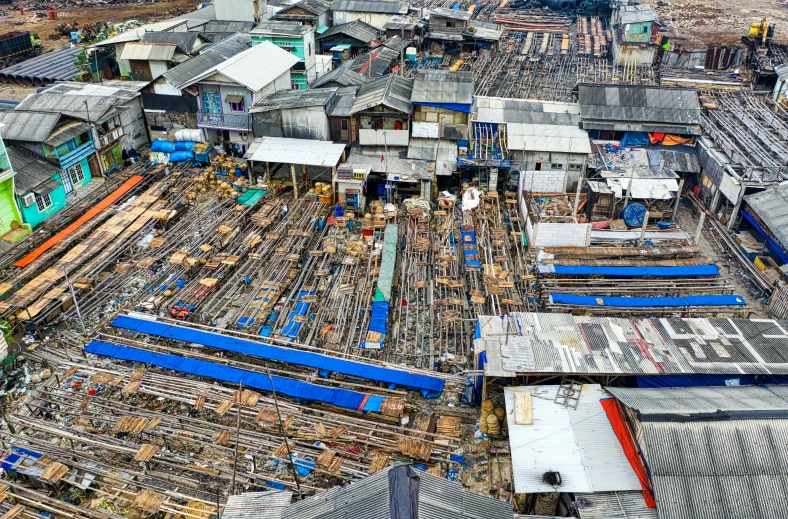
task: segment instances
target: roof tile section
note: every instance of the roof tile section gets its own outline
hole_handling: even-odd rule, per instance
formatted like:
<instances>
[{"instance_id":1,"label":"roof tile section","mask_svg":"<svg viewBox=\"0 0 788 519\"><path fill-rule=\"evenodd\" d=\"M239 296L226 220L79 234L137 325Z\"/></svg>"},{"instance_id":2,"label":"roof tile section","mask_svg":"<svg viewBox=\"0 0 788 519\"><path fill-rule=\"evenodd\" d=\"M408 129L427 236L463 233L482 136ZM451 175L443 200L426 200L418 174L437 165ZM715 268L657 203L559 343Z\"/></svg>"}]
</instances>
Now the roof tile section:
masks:
<instances>
[{"instance_id":1,"label":"roof tile section","mask_svg":"<svg viewBox=\"0 0 788 519\"><path fill-rule=\"evenodd\" d=\"M165 72L164 77L169 81L177 88L181 88L195 77L199 76L207 70L217 65L251 47L251 39L249 35L241 34L237 34L214 44L207 48L203 49L199 55Z\"/></svg>"},{"instance_id":2,"label":"roof tile section","mask_svg":"<svg viewBox=\"0 0 788 519\"><path fill-rule=\"evenodd\" d=\"M17 196L23 195L33 190L41 184L47 181L60 172L59 168L40 157L20 147L9 145L7 149L8 154L12 167L15 172L14 183L15 191Z\"/></svg>"},{"instance_id":3,"label":"roof tile section","mask_svg":"<svg viewBox=\"0 0 788 519\"><path fill-rule=\"evenodd\" d=\"M380 2L376 1L350 0L335 0L332 5L332 11L371 13L388 14L404 14L408 12L408 3L385 1Z\"/></svg>"},{"instance_id":4,"label":"roof tile section","mask_svg":"<svg viewBox=\"0 0 788 519\"><path fill-rule=\"evenodd\" d=\"M325 31L316 38L318 41L324 39L336 34L341 34L365 43L369 43L375 41L380 37L380 33L377 28L360 20L356 20L351 22L334 26Z\"/></svg>"},{"instance_id":5,"label":"roof tile section","mask_svg":"<svg viewBox=\"0 0 788 519\"><path fill-rule=\"evenodd\" d=\"M623 131L660 131L683 134L689 129L694 133L698 132L701 118L696 89L624 85L620 86L580 84L579 89L579 101L584 128Z\"/></svg>"},{"instance_id":6,"label":"roof tile section","mask_svg":"<svg viewBox=\"0 0 788 519\"><path fill-rule=\"evenodd\" d=\"M345 62L339 67L322 76L312 83L311 88L320 88L325 85L334 86L333 84L340 86L359 86L363 84L367 81L366 77L350 69L350 62Z\"/></svg>"},{"instance_id":7,"label":"roof tile section","mask_svg":"<svg viewBox=\"0 0 788 519\"><path fill-rule=\"evenodd\" d=\"M286 491L268 491L266 492L249 492L238 495L233 495L228 498L226 505L222 513L223 519L281 519L283 510L288 507L292 499L292 492Z\"/></svg>"},{"instance_id":8,"label":"roof tile section","mask_svg":"<svg viewBox=\"0 0 788 519\"><path fill-rule=\"evenodd\" d=\"M260 23L249 33L255 35L269 36L300 37L313 30L313 28L297 22L283 21L278 21L274 20Z\"/></svg>"},{"instance_id":9,"label":"roof tile section","mask_svg":"<svg viewBox=\"0 0 788 519\"><path fill-rule=\"evenodd\" d=\"M60 120L60 114L52 112L44 112L26 111L19 109L5 111L0 111L0 125L2 125L2 130L3 136L6 141L20 141L40 143L45 141L52 132Z\"/></svg>"},{"instance_id":10,"label":"roof tile section","mask_svg":"<svg viewBox=\"0 0 788 519\"><path fill-rule=\"evenodd\" d=\"M325 89L291 90L285 90L274 93L268 96L255 105L251 112L260 112L281 109L288 109L312 107L318 106L324 107L334 98L337 88L327 88Z\"/></svg>"},{"instance_id":11,"label":"roof tile section","mask_svg":"<svg viewBox=\"0 0 788 519\"><path fill-rule=\"evenodd\" d=\"M362 86L352 107L351 113L357 113L381 105L405 113L409 113L411 107L410 100L412 93L413 86L412 81L393 75L387 76L369 81Z\"/></svg>"},{"instance_id":12,"label":"roof tile section","mask_svg":"<svg viewBox=\"0 0 788 519\"><path fill-rule=\"evenodd\" d=\"M456 104L471 105L473 101L474 84L472 72L455 72L439 70L419 72L414 80L411 101L415 104Z\"/></svg>"},{"instance_id":13,"label":"roof tile section","mask_svg":"<svg viewBox=\"0 0 788 519\"><path fill-rule=\"evenodd\" d=\"M788 374L788 322L770 319L676 318L633 319L577 316L547 313L512 313L509 318L479 316L479 323L486 347L488 362L484 369L489 376L511 376L516 373L657 374L691 374L700 373L729 374L734 378L742 374ZM519 330L508 334L503 330Z\"/></svg>"},{"instance_id":14,"label":"roof tile section","mask_svg":"<svg viewBox=\"0 0 788 519\"><path fill-rule=\"evenodd\" d=\"M640 417L641 434L639 443L649 467L660 519L698 519L712 517L746 517L750 519L762 519L785 516L784 505L773 497L785 494L785 483L788 478L788 450L785 445L788 434L788 420L771 417L768 413L784 415L786 408L784 389L779 386L745 387L710 387L695 395L701 402L691 402L681 394L690 388L672 389L636 389L637 394L620 392L622 403L667 416ZM716 415L746 410L750 406L756 406L752 418L721 420ZM720 408L711 420L699 414L710 411L714 406ZM762 413L765 418L758 418L756 413ZM756 403L758 397L765 399Z\"/></svg>"},{"instance_id":15,"label":"roof tile section","mask_svg":"<svg viewBox=\"0 0 788 519\"><path fill-rule=\"evenodd\" d=\"M474 109L476 113L475 119L482 122L561 125L572 126L578 126L580 121L580 106L576 103L526 100L480 96L475 99Z\"/></svg>"},{"instance_id":16,"label":"roof tile section","mask_svg":"<svg viewBox=\"0 0 788 519\"><path fill-rule=\"evenodd\" d=\"M505 387L505 400L515 489L516 493L634 491L641 489L639 481L626 457L611 425L600 403L600 399L611 397L598 385L583 385L576 408L554 402L558 386ZM563 481L559 488L542 481L543 474L550 471L559 472ZM526 413L520 414L520 410L525 408L530 400L530 422L522 419Z\"/></svg>"}]
</instances>

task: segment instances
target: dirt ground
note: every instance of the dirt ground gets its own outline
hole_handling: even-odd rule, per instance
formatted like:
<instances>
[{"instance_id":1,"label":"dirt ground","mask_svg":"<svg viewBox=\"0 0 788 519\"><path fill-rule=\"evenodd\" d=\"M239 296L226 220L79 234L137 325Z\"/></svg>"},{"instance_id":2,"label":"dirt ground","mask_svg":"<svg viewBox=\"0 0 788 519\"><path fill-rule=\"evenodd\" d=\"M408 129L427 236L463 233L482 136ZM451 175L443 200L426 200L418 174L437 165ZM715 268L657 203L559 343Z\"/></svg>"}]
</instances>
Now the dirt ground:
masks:
<instances>
[{"instance_id":1,"label":"dirt ground","mask_svg":"<svg viewBox=\"0 0 788 519\"><path fill-rule=\"evenodd\" d=\"M56 34L55 26L62 23L72 23L76 22L80 25L96 22L122 23L128 20L137 20L142 24L164 19L194 10L199 3L194 0L174 0L157 2L137 2L107 5L87 5L57 8L58 20L47 20L47 10L25 11L24 15L19 14L19 10L11 10L9 6L1 6L8 14L0 19L0 33L15 30L28 30L38 32L44 44L45 49L55 49L69 45L69 38L61 37L55 40L50 39L50 35Z\"/></svg>"},{"instance_id":2,"label":"dirt ground","mask_svg":"<svg viewBox=\"0 0 788 519\"><path fill-rule=\"evenodd\" d=\"M651 5L657 13L661 22L666 25L672 40L679 42L690 48L702 48L710 43L733 44L739 43L742 35L746 34L751 23L760 21L765 17L771 22L776 22L775 42L788 43L788 1L782 0L673 0L669 1L651 0L641 0L641 3Z\"/></svg>"},{"instance_id":3,"label":"dirt ground","mask_svg":"<svg viewBox=\"0 0 788 519\"><path fill-rule=\"evenodd\" d=\"M762 303L757 292L750 283L746 281L746 274L744 270L735 258L728 256L727 251L718 246L711 237L713 232L706 222L699 244L702 253L713 260L719 268L720 275L728 279L734 288L736 294L743 296L752 312L751 318L768 318L768 307ZM692 236L697 228L699 215L694 214L689 202L685 200L681 204L677 216L678 225Z\"/></svg>"}]
</instances>

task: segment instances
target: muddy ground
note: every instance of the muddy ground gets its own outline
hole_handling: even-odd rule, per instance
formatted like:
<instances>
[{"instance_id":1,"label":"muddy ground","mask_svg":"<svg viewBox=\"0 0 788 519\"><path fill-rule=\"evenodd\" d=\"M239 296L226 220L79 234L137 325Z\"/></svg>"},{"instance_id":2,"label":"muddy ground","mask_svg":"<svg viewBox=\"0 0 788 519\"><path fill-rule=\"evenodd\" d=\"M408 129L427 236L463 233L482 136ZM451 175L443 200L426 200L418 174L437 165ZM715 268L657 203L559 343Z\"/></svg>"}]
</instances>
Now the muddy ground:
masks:
<instances>
[{"instance_id":1,"label":"muddy ground","mask_svg":"<svg viewBox=\"0 0 788 519\"><path fill-rule=\"evenodd\" d=\"M689 48L704 48L710 43L731 44L739 44L742 35L746 34L751 23L760 21L765 17L771 22L776 22L775 42L788 43L788 1L772 0L641 0L641 3L652 5L656 11L662 23L666 25L671 39L683 44Z\"/></svg>"}]
</instances>

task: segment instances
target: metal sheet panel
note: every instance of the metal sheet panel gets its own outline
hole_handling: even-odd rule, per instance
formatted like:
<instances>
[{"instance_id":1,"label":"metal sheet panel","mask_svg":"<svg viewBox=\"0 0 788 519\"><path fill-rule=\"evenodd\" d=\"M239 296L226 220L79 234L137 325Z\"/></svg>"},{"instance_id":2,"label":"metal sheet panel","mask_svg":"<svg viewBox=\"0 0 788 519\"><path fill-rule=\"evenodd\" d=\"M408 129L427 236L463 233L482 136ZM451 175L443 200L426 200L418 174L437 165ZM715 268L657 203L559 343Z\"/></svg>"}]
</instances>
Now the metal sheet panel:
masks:
<instances>
[{"instance_id":1,"label":"metal sheet panel","mask_svg":"<svg viewBox=\"0 0 788 519\"><path fill-rule=\"evenodd\" d=\"M599 385L584 385L576 410L553 402L558 386L505 387L505 401L508 420L515 490L519 493L548 492L585 492L639 490L640 484L626 458L599 400L609 396ZM533 425L514 425L514 391L526 391L532 394ZM560 487L555 488L542 481L542 475L550 470L560 472L563 481Z\"/></svg>"},{"instance_id":2,"label":"metal sheet panel","mask_svg":"<svg viewBox=\"0 0 788 519\"><path fill-rule=\"evenodd\" d=\"M578 508L578 513L582 519L657 519L657 508L648 509L646 505L641 491L630 491L626 492L617 492L586 494L575 495L577 501L582 503Z\"/></svg>"},{"instance_id":3,"label":"metal sheet panel","mask_svg":"<svg viewBox=\"0 0 788 519\"><path fill-rule=\"evenodd\" d=\"M271 137L264 137L257 140L260 144L248 158L254 161L290 164L300 164L333 167L339 163L345 148L344 144L335 144L331 142L302 139L295 139Z\"/></svg>"}]
</instances>

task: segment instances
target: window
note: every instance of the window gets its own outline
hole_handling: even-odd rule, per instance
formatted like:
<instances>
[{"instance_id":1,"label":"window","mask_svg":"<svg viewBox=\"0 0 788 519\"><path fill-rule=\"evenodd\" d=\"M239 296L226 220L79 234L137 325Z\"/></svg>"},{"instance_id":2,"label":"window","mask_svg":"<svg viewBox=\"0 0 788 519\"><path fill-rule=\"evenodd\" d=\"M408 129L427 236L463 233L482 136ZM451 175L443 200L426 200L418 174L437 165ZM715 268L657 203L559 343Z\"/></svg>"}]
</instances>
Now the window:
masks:
<instances>
[{"instance_id":1,"label":"window","mask_svg":"<svg viewBox=\"0 0 788 519\"><path fill-rule=\"evenodd\" d=\"M232 102L230 103L231 111L238 112L244 112L245 110L244 100L243 99L238 102Z\"/></svg>"},{"instance_id":2,"label":"window","mask_svg":"<svg viewBox=\"0 0 788 519\"><path fill-rule=\"evenodd\" d=\"M569 170L580 170L582 166L581 164L569 164Z\"/></svg>"},{"instance_id":3,"label":"window","mask_svg":"<svg viewBox=\"0 0 788 519\"><path fill-rule=\"evenodd\" d=\"M311 56L312 54L312 45L310 42L308 45L308 56Z\"/></svg>"},{"instance_id":4,"label":"window","mask_svg":"<svg viewBox=\"0 0 788 519\"><path fill-rule=\"evenodd\" d=\"M70 180L73 185L80 183L85 180L85 176L81 164L77 163L68 168L67 171Z\"/></svg>"},{"instance_id":5,"label":"window","mask_svg":"<svg viewBox=\"0 0 788 519\"><path fill-rule=\"evenodd\" d=\"M543 163L541 162L535 162L534 167L534 171L541 171L543 166Z\"/></svg>"},{"instance_id":6,"label":"window","mask_svg":"<svg viewBox=\"0 0 788 519\"><path fill-rule=\"evenodd\" d=\"M52 202L51 198L49 194L44 194L40 195L36 195L35 199L37 208L40 213L44 211L51 206L52 206Z\"/></svg>"},{"instance_id":7,"label":"window","mask_svg":"<svg viewBox=\"0 0 788 519\"><path fill-rule=\"evenodd\" d=\"M561 170L565 167L563 166L565 165L556 163L551 163L551 169L556 170Z\"/></svg>"},{"instance_id":8,"label":"window","mask_svg":"<svg viewBox=\"0 0 788 519\"><path fill-rule=\"evenodd\" d=\"M343 119L342 121L341 119L341 129L343 130L347 130L348 128L348 121L347 119Z\"/></svg>"}]
</instances>

